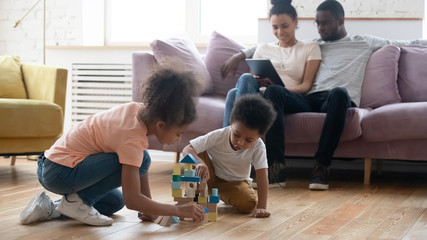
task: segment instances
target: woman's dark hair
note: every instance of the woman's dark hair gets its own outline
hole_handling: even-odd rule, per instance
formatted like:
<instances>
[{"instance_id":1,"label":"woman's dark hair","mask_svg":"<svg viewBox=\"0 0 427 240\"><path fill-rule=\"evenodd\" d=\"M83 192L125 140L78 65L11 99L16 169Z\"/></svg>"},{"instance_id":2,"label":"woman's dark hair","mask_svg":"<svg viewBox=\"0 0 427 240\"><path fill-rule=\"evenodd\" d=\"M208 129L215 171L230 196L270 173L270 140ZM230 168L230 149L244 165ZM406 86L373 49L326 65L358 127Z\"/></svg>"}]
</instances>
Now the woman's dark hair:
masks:
<instances>
[{"instance_id":1,"label":"woman's dark hair","mask_svg":"<svg viewBox=\"0 0 427 240\"><path fill-rule=\"evenodd\" d=\"M158 68L147 80L144 85L143 96L142 102L143 102L145 106L144 110L140 113L140 119L146 123L153 123L158 120L164 121L167 127L188 125L196 119L196 111L194 99L197 95L197 89L198 85L195 80L193 74L190 72L181 72L166 68Z\"/></svg>"},{"instance_id":2,"label":"woman's dark hair","mask_svg":"<svg viewBox=\"0 0 427 240\"><path fill-rule=\"evenodd\" d=\"M341 19L345 17L345 13L343 8L341 4L338 1L334 0L326 0L320 4L317 8L316 11L328 11L333 15L334 15L337 20Z\"/></svg>"},{"instance_id":3,"label":"woman's dark hair","mask_svg":"<svg viewBox=\"0 0 427 240\"><path fill-rule=\"evenodd\" d=\"M234 122L239 121L245 125L248 129L254 129L259 131L260 135L264 135L269 129L273 123L276 118L277 114L271 102L265 99L257 94L246 94L239 98L235 103L232 110L230 117L230 123Z\"/></svg>"},{"instance_id":4,"label":"woman's dark hair","mask_svg":"<svg viewBox=\"0 0 427 240\"><path fill-rule=\"evenodd\" d=\"M292 20L296 20L297 18L297 14L296 10L291 4L292 0L271 0L272 7L270 10L269 17L271 18L272 15L276 15L285 14L289 15L292 19Z\"/></svg>"}]
</instances>

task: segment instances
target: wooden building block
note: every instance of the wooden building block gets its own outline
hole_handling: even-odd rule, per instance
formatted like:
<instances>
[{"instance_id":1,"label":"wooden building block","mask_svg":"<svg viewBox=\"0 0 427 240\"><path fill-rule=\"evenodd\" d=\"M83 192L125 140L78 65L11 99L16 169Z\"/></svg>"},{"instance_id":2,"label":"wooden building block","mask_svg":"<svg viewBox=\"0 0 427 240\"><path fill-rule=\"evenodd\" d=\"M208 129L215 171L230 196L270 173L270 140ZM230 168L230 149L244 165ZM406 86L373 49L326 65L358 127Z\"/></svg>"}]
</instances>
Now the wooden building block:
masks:
<instances>
[{"instance_id":1,"label":"wooden building block","mask_svg":"<svg viewBox=\"0 0 427 240\"><path fill-rule=\"evenodd\" d=\"M185 192L185 196L188 198L195 198L195 189L187 188L186 188Z\"/></svg>"},{"instance_id":2,"label":"wooden building block","mask_svg":"<svg viewBox=\"0 0 427 240\"><path fill-rule=\"evenodd\" d=\"M181 189L181 183L179 180L178 182L172 181L171 183L172 189Z\"/></svg>"},{"instance_id":3,"label":"wooden building block","mask_svg":"<svg viewBox=\"0 0 427 240\"><path fill-rule=\"evenodd\" d=\"M218 189L216 188L212 188L212 194L210 195L214 196L218 196Z\"/></svg>"},{"instance_id":4,"label":"wooden building block","mask_svg":"<svg viewBox=\"0 0 427 240\"><path fill-rule=\"evenodd\" d=\"M177 182L181 181L181 175L172 175L172 181Z\"/></svg>"},{"instance_id":5,"label":"wooden building block","mask_svg":"<svg viewBox=\"0 0 427 240\"><path fill-rule=\"evenodd\" d=\"M218 214L215 212L209 212L208 215L209 222L217 222Z\"/></svg>"},{"instance_id":6,"label":"wooden building block","mask_svg":"<svg viewBox=\"0 0 427 240\"><path fill-rule=\"evenodd\" d=\"M170 226L171 222L170 224L170 216L164 216L160 223L159 224L159 225L164 226Z\"/></svg>"},{"instance_id":7,"label":"wooden building block","mask_svg":"<svg viewBox=\"0 0 427 240\"><path fill-rule=\"evenodd\" d=\"M193 198L179 197L174 197L174 201L177 202L193 202L194 200Z\"/></svg>"},{"instance_id":8,"label":"wooden building block","mask_svg":"<svg viewBox=\"0 0 427 240\"><path fill-rule=\"evenodd\" d=\"M199 194L198 199L198 203L207 203L208 201L207 202L207 197L205 196L200 196Z\"/></svg>"},{"instance_id":9,"label":"wooden building block","mask_svg":"<svg viewBox=\"0 0 427 240\"><path fill-rule=\"evenodd\" d=\"M174 175L181 175L181 167L179 163L177 163L174 165L173 174Z\"/></svg>"},{"instance_id":10,"label":"wooden building block","mask_svg":"<svg viewBox=\"0 0 427 240\"><path fill-rule=\"evenodd\" d=\"M184 170L184 177L195 177L195 170Z\"/></svg>"},{"instance_id":11,"label":"wooden building block","mask_svg":"<svg viewBox=\"0 0 427 240\"><path fill-rule=\"evenodd\" d=\"M159 216L154 222L156 224L160 224L160 223L163 218L163 216Z\"/></svg>"},{"instance_id":12,"label":"wooden building block","mask_svg":"<svg viewBox=\"0 0 427 240\"><path fill-rule=\"evenodd\" d=\"M209 201L207 202L212 203L219 203L220 198L218 197L220 196L211 196L213 195L209 196Z\"/></svg>"},{"instance_id":13,"label":"wooden building block","mask_svg":"<svg viewBox=\"0 0 427 240\"><path fill-rule=\"evenodd\" d=\"M170 221L172 223L179 223L180 221L178 217L176 216L171 216Z\"/></svg>"},{"instance_id":14,"label":"wooden building block","mask_svg":"<svg viewBox=\"0 0 427 240\"><path fill-rule=\"evenodd\" d=\"M194 177L181 177L181 181L188 182L200 182L201 178L198 176Z\"/></svg>"},{"instance_id":15,"label":"wooden building block","mask_svg":"<svg viewBox=\"0 0 427 240\"><path fill-rule=\"evenodd\" d=\"M182 197L182 189L172 189L172 197Z\"/></svg>"},{"instance_id":16,"label":"wooden building block","mask_svg":"<svg viewBox=\"0 0 427 240\"><path fill-rule=\"evenodd\" d=\"M217 204L215 203L208 203L208 206L209 212L217 212Z\"/></svg>"}]
</instances>

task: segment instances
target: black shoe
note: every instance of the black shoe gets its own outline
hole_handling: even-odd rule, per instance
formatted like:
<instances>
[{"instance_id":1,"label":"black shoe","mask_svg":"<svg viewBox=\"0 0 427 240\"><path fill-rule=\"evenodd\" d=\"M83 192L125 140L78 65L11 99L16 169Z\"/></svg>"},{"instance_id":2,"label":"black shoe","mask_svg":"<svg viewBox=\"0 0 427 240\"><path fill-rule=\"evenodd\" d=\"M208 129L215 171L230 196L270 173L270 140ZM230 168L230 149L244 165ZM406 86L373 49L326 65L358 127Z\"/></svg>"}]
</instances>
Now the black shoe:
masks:
<instances>
[{"instance_id":1,"label":"black shoe","mask_svg":"<svg viewBox=\"0 0 427 240\"><path fill-rule=\"evenodd\" d=\"M321 164L317 164L313 171L312 176L311 183L310 181L309 188L311 190L328 190L329 186L328 177L329 179L329 167Z\"/></svg>"},{"instance_id":2,"label":"black shoe","mask_svg":"<svg viewBox=\"0 0 427 240\"><path fill-rule=\"evenodd\" d=\"M285 165L281 163L277 163L277 162L268 167L270 168L268 170L269 184L269 188L285 187L286 185L286 180L285 169Z\"/></svg>"},{"instance_id":3,"label":"black shoe","mask_svg":"<svg viewBox=\"0 0 427 240\"><path fill-rule=\"evenodd\" d=\"M269 188L273 188L284 187L286 186L286 176L284 170L285 166L282 164L276 164L276 163L271 166L270 166L268 170L269 182ZM251 172L251 177L253 180L250 185L252 188L257 189L257 184L254 172Z\"/></svg>"}]
</instances>

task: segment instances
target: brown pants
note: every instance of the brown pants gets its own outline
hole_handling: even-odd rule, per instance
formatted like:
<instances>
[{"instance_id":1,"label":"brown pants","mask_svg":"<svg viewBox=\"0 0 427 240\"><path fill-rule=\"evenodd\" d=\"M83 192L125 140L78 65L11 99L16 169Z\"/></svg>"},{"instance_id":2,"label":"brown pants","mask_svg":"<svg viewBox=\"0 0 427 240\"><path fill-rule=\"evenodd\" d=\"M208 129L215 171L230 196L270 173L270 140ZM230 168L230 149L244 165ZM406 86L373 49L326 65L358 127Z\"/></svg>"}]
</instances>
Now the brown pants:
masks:
<instances>
[{"instance_id":1,"label":"brown pants","mask_svg":"<svg viewBox=\"0 0 427 240\"><path fill-rule=\"evenodd\" d=\"M208 181L208 186L210 190L217 187L219 196L222 201L235 207L239 212L244 213L250 213L254 210L257 205L257 199L254 191L247 181L241 181L229 182L220 178L215 175L214 167L209 156L206 151L198 154L199 157L204 161L207 166L209 170L210 178Z\"/></svg>"}]
</instances>

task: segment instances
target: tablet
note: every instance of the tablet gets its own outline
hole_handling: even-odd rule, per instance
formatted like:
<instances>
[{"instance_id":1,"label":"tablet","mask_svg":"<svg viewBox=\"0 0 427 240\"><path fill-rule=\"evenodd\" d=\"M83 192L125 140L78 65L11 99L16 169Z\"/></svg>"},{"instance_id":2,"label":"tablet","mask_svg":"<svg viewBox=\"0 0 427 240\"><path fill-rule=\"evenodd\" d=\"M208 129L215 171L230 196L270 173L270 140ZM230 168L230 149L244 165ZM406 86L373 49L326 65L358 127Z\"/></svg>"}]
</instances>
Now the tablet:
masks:
<instances>
[{"instance_id":1,"label":"tablet","mask_svg":"<svg viewBox=\"0 0 427 240\"><path fill-rule=\"evenodd\" d=\"M282 86L284 86L284 84L274 67L270 60L268 59L245 59L248 64L253 74L256 75L260 76L262 78L268 78L275 84Z\"/></svg>"}]
</instances>

